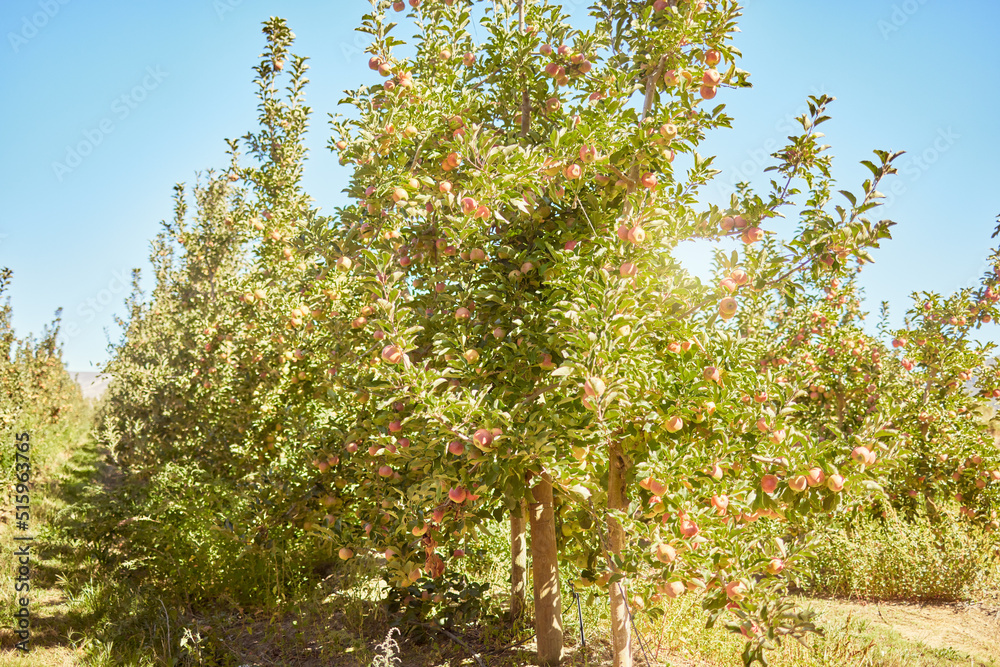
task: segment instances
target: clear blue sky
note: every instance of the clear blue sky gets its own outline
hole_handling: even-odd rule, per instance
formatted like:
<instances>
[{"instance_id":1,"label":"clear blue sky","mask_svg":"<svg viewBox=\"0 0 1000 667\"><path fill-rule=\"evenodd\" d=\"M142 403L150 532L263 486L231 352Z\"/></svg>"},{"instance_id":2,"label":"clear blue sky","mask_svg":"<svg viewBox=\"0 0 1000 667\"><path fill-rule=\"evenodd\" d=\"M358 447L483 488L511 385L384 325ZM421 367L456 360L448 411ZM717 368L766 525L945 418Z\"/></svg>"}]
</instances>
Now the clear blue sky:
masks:
<instances>
[{"instance_id":1,"label":"clear blue sky","mask_svg":"<svg viewBox=\"0 0 1000 667\"><path fill-rule=\"evenodd\" d=\"M12 301L17 332L40 331L60 305L64 310L66 360L70 370L92 370L107 357L107 332L119 336L112 317L123 314L130 269L147 267L148 244L170 212L173 183L194 181L196 172L227 165L224 140L255 128L256 111L251 80L263 42L259 24L270 15L284 16L297 36L295 51L311 58L309 102L315 109L306 187L326 211L341 203L347 172L326 149L326 114L335 110L341 91L370 79L363 36L352 31L369 4L362 0L265 2L258 0L176 0L168 3L66 0L5 0L0 7L0 85L5 101L0 129L0 264L14 269ZM862 277L872 312L886 299L900 315L912 289L948 292L973 282L985 268L995 216L1000 213L997 110L1000 106L999 44L992 32L1000 22L1000 4L985 0L951 3L939 0L805 2L789 0L748 0L737 41L755 88L719 93L736 119L734 128L713 136L701 152L716 155L724 173L711 193L722 203L734 178L759 173L767 152L789 133L789 120L803 111L806 95L824 92L837 97L827 130L842 187L856 189L867 172L856 164L875 148L909 151L900 162L899 186L882 213L901 224ZM91 151L77 161L67 151L82 144ZM567 2L582 15L587 1Z\"/></svg>"}]
</instances>

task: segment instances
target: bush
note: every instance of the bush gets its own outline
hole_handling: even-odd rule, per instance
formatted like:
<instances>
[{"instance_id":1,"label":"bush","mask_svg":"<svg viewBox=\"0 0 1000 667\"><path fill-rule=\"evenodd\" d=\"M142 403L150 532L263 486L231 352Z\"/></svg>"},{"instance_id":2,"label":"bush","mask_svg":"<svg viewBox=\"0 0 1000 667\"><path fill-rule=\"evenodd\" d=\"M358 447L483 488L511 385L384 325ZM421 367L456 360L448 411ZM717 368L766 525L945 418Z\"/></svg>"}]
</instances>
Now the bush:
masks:
<instances>
[{"instance_id":1,"label":"bush","mask_svg":"<svg viewBox=\"0 0 1000 667\"><path fill-rule=\"evenodd\" d=\"M1000 548L994 535L957 518L957 508L947 508L932 518L922 511L909 520L902 520L890 510L883 516L860 515L844 525L828 527L818 535L814 556L803 563L802 585L810 594L876 600L949 601L968 600L1000 584Z\"/></svg>"}]
</instances>

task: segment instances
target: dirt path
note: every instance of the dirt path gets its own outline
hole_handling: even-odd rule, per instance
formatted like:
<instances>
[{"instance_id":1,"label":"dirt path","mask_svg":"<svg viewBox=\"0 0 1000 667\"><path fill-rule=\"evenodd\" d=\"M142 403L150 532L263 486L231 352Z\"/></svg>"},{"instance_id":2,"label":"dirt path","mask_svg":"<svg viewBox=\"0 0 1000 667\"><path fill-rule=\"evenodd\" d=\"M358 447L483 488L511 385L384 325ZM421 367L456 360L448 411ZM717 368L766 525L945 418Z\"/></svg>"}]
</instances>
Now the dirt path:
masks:
<instances>
[{"instance_id":1,"label":"dirt path","mask_svg":"<svg viewBox=\"0 0 1000 667\"><path fill-rule=\"evenodd\" d=\"M813 600L814 607L840 617L850 614L853 618L867 620L871 625L889 627L908 640L925 644L931 648L956 650L984 661L989 660L1000 661L1000 601L994 600L986 601L980 604L926 605L902 603L868 603L822 600Z\"/></svg>"}]
</instances>

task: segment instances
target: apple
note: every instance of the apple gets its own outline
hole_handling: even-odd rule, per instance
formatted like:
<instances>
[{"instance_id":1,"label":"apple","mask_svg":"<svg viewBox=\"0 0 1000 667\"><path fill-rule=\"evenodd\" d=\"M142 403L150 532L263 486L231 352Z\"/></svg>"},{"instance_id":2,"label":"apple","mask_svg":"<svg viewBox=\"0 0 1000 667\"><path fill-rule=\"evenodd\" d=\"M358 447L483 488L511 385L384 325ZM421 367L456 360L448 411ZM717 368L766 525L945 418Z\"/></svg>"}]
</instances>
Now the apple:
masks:
<instances>
[{"instance_id":1,"label":"apple","mask_svg":"<svg viewBox=\"0 0 1000 667\"><path fill-rule=\"evenodd\" d=\"M717 90L715 87L705 86L700 86L699 93L702 98L706 100L710 100L714 98L717 94Z\"/></svg>"},{"instance_id":2,"label":"apple","mask_svg":"<svg viewBox=\"0 0 1000 667\"><path fill-rule=\"evenodd\" d=\"M458 504L463 503L467 498L468 494L466 490L462 487L452 487L449 491L448 495L450 500Z\"/></svg>"},{"instance_id":3,"label":"apple","mask_svg":"<svg viewBox=\"0 0 1000 667\"><path fill-rule=\"evenodd\" d=\"M844 487L845 480L844 477L838 474L833 474L828 477L826 481L826 485L829 490L836 493L841 491Z\"/></svg>"},{"instance_id":4,"label":"apple","mask_svg":"<svg viewBox=\"0 0 1000 667\"><path fill-rule=\"evenodd\" d=\"M786 436L786 431L783 429L777 429L772 432L768 438L769 441L774 444L781 444Z\"/></svg>"},{"instance_id":5,"label":"apple","mask_svg":"<svg viewBox=\"0 0 1000 667\"><path fill-rule=\"evenodd\" d=\"M784 563L781 559L777 558L772 558L769 562L767 566L767 570L770 574L775 575L779 574L784 568Z\"/></svg>"},{"instance_id":6,"label":"apple","mask_svg":"<svg viewBox=\"0 0 1000 667\"><path fill-rule=\"evenodd\" d=\"M731 297L725 297L720 302L718 309L719 314L725 321L731 318L735 315L738 308L738 304L735 298Z\"/></svg>"},{"instance_id":7,"label":"apple","mask_svg":"<svg viewBox=\"0 0 1000 667\"><path fill-rule=\"evenodd\" d=\"M630 229L627 234L627 240L637 245L642 243L646 237L646 233L640 225L637 225Z\"/></svg>"},{"instance_id":8,"label":"apple","mask_svg":"<svg viewBox=\"0 0 1000 667\"><path fill-rule=\"evenodd\" d=\"M378 469L378 474L383 477L388 477L392 476L393 472L392 468L387 465L383 465Z\"/></svg>"},{"instance_id":9,"label":"apple","mask_svg":"<svg viewBox=\"0 0 1000 667\"><path fill-rule=\"evenodd\" d=\"M352 261L349 257L343 256L336 261L336 267L338 270L349 271L352 266Z\"/></svg>"},{"instance_id":10,"label":"apple","mask_svg":"<svg viewBox=\"0 0 1000 667\"><path fill-rule=\"evenodd\" d=\"M733 279L738 285L743 286L749 282L749 278L747 274L744 270L740 269L736 269L731 272L729 277Z\"/></svg>"},{"instance_id":11,"label":"apple","mask_svg":"<svg viewBox=\"0 0 1000 667\"><path fill-rule=\"evenodd\" d=\"M811 487L822 485L825 480L825 473L820 467L813 467L807 472L806 476L808 484Z\"/></svg>"},{"instance_id":12,"label":"apple","mask_svg":"<svg viewBox=\"0 0 1000 667\"><path fill-rule=\"evenodd\" d=\"M382 359L388 363L397 364L401 362L403 358L403 353L399 348L393 345L386 345L382 351Z\"/></svg>"},{"instance_id":13,"label":"apple","mask_svg":"<svg viewBox=\"0 0 1000 667\"><path fill-rule=\"evenodd\" d=\"M440 182L438 188L441 193L447 194L451 192L453 187L451 182L447 180L443 180L445 181Z\"/></svg>"},{"instance_id":14,"label":"apple","mask_svg":"<svg viewBox=\"0 0 1000 667\"><path fill-rule=\"evenodd\" d=\"M681 533L686 537L695 537L700 531L699 525L688 519L682 519L679 524Z\"/></svg>"},{"instance_id":15,"label":"apple","mask_svg":"<svg viewBox=\"0 0 1000 667\"><path fill-rule=\"evenodd\" d=\"M424 535L427 531L428 528L425 523L424 525L414 526L411 531L414 536L420 536Z\"/></svg>"},{"instance_id":16,"label":"apple","mask_svg":"<svg viewBox=\"0 0 1000 667\"><path fill-rule=\"evenodd\" d=\"M808 481L806 475L798 475L788 479L788 485L794 492L799 493L803 492L808 487Z\"/></svg>"},{"instance_id":17,"label":"apple","mask_svg":"<svg viewBox=\"0 0 1000 667\"><path fill-rule=\"evenodd\" d=\"M661 542L657 542L653 548L653 554L656 559L664 564L668 564L674 561L676 557L676 550L671 545Z\"/></svg>"},{"instance_id":18,"label":"apple","mask_svg":"<svg viewBox=\"0 0 1000 667\"><path fill-rule=\"evenodd\" d=\"M569 164L564 170L564 174L566 178L570 180L574 180L580 178L582 172L582 168L577 164Z\"/></svg>"},{"instance_id":19,"label":"apple","mask_svg":"<svg viewBox=\"0 0 1000 667\"><path fill-rule=\"evenodd\" d=\"M448 61L451 57L451 52L446 49L442 49L438 55L439 60L444 61Z\"/></svg>"},{"instance_id":20,"label":"apple","mask_svg":"<svg viewBox=\"0 0 1000 667\"><path fill-rule=\"evenodd\" d=\"M339 549L338 555L341 560L348 560L354 556L353 550L346 546Z\"/></svg>"},{"instance_id":21,"label":"apple","mask_svg":"<svg viewBox=\"0 0 1000 667\"><path fill-rule=\"evenodd\" d=\"M684 594L686 590L684 583L677 580L668 582L659 590L670 598L676 598Z\"/></svg>"},{"instance_id":22,"label":"apple","mask_svg":"<svg viewBox=\"0 0 1000 667\"><path fill-rule=\"evenodd\" d=\"M751 244L759 241L764 238L764 232L759 226L753 226L745 229L740 239L746 244Z\"/></svg>"},{"instance_id":23,"label":"apple","mask_svg":"<svg viewBox=\"0 0 1000 667\"><path fill-rule=\"evenodd\" d=\"M374 56L369 60L368 65L371 70L378 70L379 68L384 62L379 56Z\"/></svg>"},{"instance_id":24,"label":"apple","mask_svg":"<svg viewBox=\"0 0 1000 667\"><path fill-rule=\"evenodd\" d=\"M773 494L777 488L779 480L774 474L767 474L762 477L761 482L761 487L763 492L769 494Z\"/></svg>"},{"instance_id":25,"label":"apple","mask_svg":"<svg viewBox=\"0 0 1000 667\"><path fill-rule=\"evenodd\" d=\"M867 447L859 446L853 449L850 457L856 461L856 462L864 464L868 463L871 453Z\"/></svg>"},{"instance_id":26,"label":"apple","mask_svg":"<svg viewBox=\"0 0 1000 667\"><path fill-rule=\"evenodd\" d=\"M703 376L706 381L710 381L718 383L721 382L721 376L720 372L718 368L714 366L708 366L703 369Z\"/></svg>"},{"instance_id":27,"label":"apple","mask_svg":"<svg viewBox=\"0 0 1000 667\"><path fill-rule=\"evenodd\" d=\"M479 205L477 201L471 197L465 197L460 201L462 210L465 215L472 215L477 209Z\"/></svg>"},{"instance_id":28,"label":"apple","mask_svg":"<svg viewBox=\"0 0 1000 667\"><path fill-rule=\"evenodd\" d=\"M625 278L630 277L634 277L638 271L638 267L632 262L625 262L620 265L619 272L621 277Z\"/></svg>"},{"instance_id":29,"label":"apple","mask_svg":"<svg viewBox=\"0 0 1000 667\"><path fill-rule=\"evenodd\" d=\"M721 480L724 474L723 469L718 464L714 464L710 469L708 474L712 478L716 480Z\"/></svg>"},{"instance_id":30,"label":"apple","mask_svg":"<svg viewBox=\"0 0 1000 667\"><path fill-rule=\"evenodd\" d=\"M731 294L735 292L738 288L737 282L731 277L726 277L720 280L719 287L726 290Z\"/></svg>"},{"instance_id":31,"label":"apple","mask_svg":"<svg viewBox=\"0 0 1000 667\"><path fill-rule=\"evenodd\" d=\"M455 318L459 320L465 319L469 319L471 316L471 312L467 308L463 307L459 307L455 312Z\"/></svg>"},{"instance_id":32,"label":"apple","mask_svg":"<svg viewBox=\"0 0 1000 667\"><path fill-rule=\"evenodd\" d=\"M473 435L473 443L482 450L488 450L494 439L494 435L491 431L484 428L479 428Z\"/></svg>"},{"instance_id":33,"label":"apple","mask_svg":"<svg viewBox=\"0 0 1000 667\"><path fill-rule=\"evenodd\" d=\"M552 54L553 50L551 44L542 44L539 49L539 51L542 55L549 56Z\"/></svg>"},{"instance_id":34,"label":"apple","mask_svg":"<svg viewBox=\"0 0 1000 667\"><path fill-rule=\"evenodd\" d=\"M652 189L656 187L658 183L657 176L652 172L645 172L640 179L641 184L648 189Z\"/></svg>"},{"instance_id":35,"label":"apple","mask_svg":"<svg viewBox=\"0 0 1000 667\"><path fill-rule=\"evenodd\" d=\"M677 85L680 79L680 74L676 69L667 70L664 74L664 83L667 87L671 87Z\"/></svg>"},{"instance_id":36,"label":"apple","mask_svg":"<svg viewBox=\"0 0 1000 667\"><path fill-rule=\"evenodd\" d=\"M706 64L712 67L718 64L721 60L721 53L717 50L711 49L706 51L704 55L704 60Z\"/></svg>"},{"instance_id":37,"label":"apple","mask_svg":"<svg viewBox=\"0 0 1000 667\"><path fill-rule=\"evenodd\" d=\"M725 514L729 504L729 500L727 495L713 495L710 500L711 505L715 508L720 515Z\"/></svg>"},{"instance_id":38,"label":"apple","mask_svg":"<svg viewBox=\"0 0 1000 667\"><path fill-rule=\"evenodd\" d=\"M683 428L684 424L683 420L678 416L672 416L665 421L664 428L670 433L674 433L679 431Z\"/></svg>"},{"instance_id":39,"label":"apple","mask_svg":"<svg viewBox=\"0 0 1000 667\"><path fill-rule=\"evenodd\" d=\"M655 496L659 497L666 493L667 489L666 485L662 482L652 477L649 482L649 489L651 493Z\"/></svg>"},{"instance_id":40,"label":"apple","mask_svg":"<svg viewBox=\"0 0 1000 667\"><path fill-rule=\"evenodd\" d=\"M742 582L738 581L730 581L725 586L725 590L728 598L732 600L737 601L743 598L746 591L746 588Z\"/></svg>"}]
</instances>

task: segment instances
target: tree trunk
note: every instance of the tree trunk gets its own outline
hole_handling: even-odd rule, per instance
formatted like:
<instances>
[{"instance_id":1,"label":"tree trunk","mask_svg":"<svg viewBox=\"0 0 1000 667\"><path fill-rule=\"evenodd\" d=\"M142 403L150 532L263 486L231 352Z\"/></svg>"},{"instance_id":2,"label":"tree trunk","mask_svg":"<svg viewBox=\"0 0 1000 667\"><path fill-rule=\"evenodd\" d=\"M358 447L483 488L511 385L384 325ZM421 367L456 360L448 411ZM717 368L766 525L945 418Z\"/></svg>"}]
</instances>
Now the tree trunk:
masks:
<instances>
[{"instance_id":1,"label":"tree trunk","mask_svg":"<svg viewBox=\"0 0 1000 667\"><path fill-rule=\"evenodd\" d=\"M523 497L516 508L511 511L510 520L511 566L511 590L510 607L511 621L516 623L522 616L525 608L527 579L527 548L525 526L525 502Z\"/></svg>"},{"instance_id":2,"label":"tree trunk","mask_svg":"<svg viewBox=\"0 0 1000 667\"><path fill-rule=\"evenodd\" d=\"M610 601L613 662L614 667L633 667L626 580L622 579L610 587ZM627 460L620 444L616 442L610 446L609 459L608 508L615 510L628 510L628 504L626 496L626 478ZM608 523L610 550L613 554L620 554L624 544L624 532L620 522L609 516ZM614 575L615 569L609 558L609 566Z\"/></svg>"},{"instance_id":3,"label":"tree trunk","mask_svg":"<svg viewBox=\"0 0 1000 667\"><path fill-rule=\"evenodd\" d=\"M561 659L563 640L560 594L552 482L548 474L544 473L536 478L534 486L531 490L534 501L529 508L531 534L532 568L534 591L536 635L538 651L538 664L545 666L557 666Z\"/></svg>"}]
</instances>

